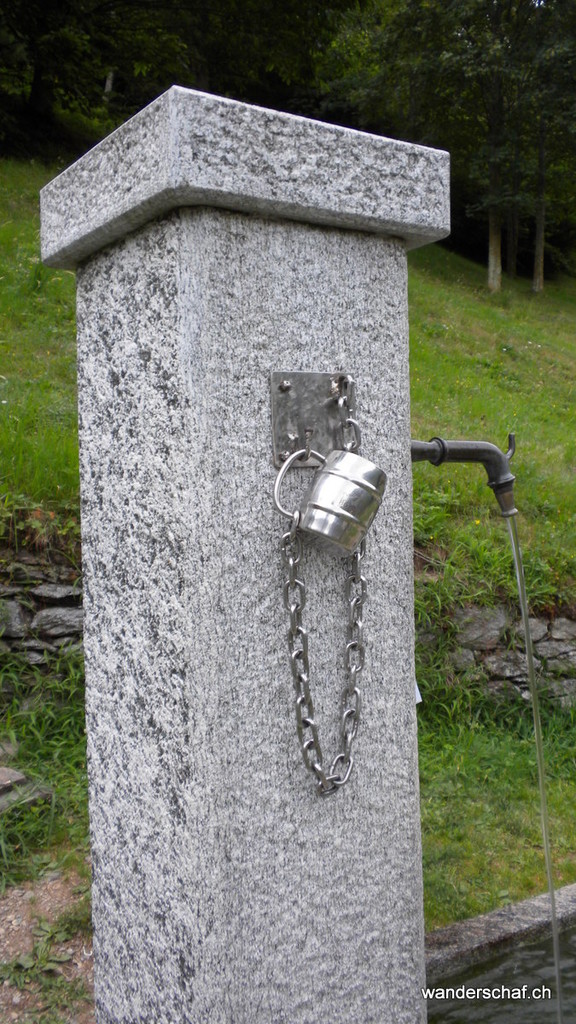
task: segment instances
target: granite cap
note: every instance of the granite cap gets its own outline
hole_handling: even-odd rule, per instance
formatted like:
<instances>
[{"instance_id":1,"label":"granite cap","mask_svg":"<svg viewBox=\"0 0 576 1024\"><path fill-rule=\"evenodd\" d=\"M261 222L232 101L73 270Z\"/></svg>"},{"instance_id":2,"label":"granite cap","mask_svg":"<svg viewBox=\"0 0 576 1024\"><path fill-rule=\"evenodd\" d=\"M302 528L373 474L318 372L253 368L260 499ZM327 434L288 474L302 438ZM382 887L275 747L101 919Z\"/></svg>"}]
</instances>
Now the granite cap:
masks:
<instances>
[{"instance_id":1,"label":"granite cap","mask_svg":"<svg viewBox=\"0 0 576 1024\"><path fill-rule=\"evenodd\" d=\"M445 152L174 86L120 127L52 181L41 192L41 257L48 265L71 269L95 252L155 218L183 206L210 206L275 218L370 232L403 239L408 249L440 239L449 233L449 155Z\"/></svg>"}]
</instances>

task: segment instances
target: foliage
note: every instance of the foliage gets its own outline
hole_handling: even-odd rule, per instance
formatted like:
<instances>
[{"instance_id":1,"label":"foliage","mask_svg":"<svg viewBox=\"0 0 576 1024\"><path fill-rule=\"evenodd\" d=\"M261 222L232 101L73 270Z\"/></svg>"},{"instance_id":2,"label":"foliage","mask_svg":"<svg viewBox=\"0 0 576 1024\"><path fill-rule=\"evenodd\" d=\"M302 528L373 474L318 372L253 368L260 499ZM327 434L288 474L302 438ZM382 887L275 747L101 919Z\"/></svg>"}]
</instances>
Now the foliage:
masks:
<instances>
[{"instance_id":1,"label":"foliage","mask_svg":"<svg viewBox=\"0 0 576 1024\"><path fill-rule=\"evenodd\" d=\"M14 0L0 10L0 124L16 149L20 132L19 152L33 152L37 133L44 151L50 147L49 128L54 131L54 116L68 110L92 120L92 131L101 134L145 105L174 83L290 109L295 90L301 90L300 104L306 104L306 92L311 90L313 77L312 57L330 32L335 13L345 5L345 0L334 0L328 8L319 0L287 0L281 6L268 0L216 0L197 2L186 0L69 0ZM63 134L62 117L57 130Z\"/></svg>"},{"instance_id":2,"label":"foliage","mask_svg":"<svg viewBox=\"0 0 576 1024\"><path fill-rule=\"evenodd\" d=\"M576 161L575 102L572 85L576 60L576 26L573 5L560 0L539 4L526 0L513 4L500 0L373 0L365 6L352 9L344 14L340 31L318 66L328 101L369 129L451 150L456 207L466 202L469 216L480 217L489 224L489 285L494 291L500 288L500 250L502 226L508 231L509 271L515 273L518 244L525 230L542 212L542 204L557 204L556 223L566 215L565 200L572 190L566 172L573 174Z\"/></svg>"},{"instance_id":3,"label":"foliage","mask_svg":"<svg viewBox=\"0 0 576 1024\"><path fill-rule=\"evenodd\" d=\"M0 506L0 546L16 553L24 548L48 556L53 556L56 552L67 559L71 565L79 566L80 554L80 527L78 510L75 504L58 506L56 511L53 507L46 508L22 495L8 493L3 496Z\"/></svg>"},{"instance_id":4,"label":"foliage","mask_svg":"<svg viewBox=\"0 0 576 1024\"><path fill-rule=\"evenodd\" d=\"M485 245L479 232L488 224L489 287L499 289L502 237L506 242L508 272L525 271L534 252L535 288L541 288L544 254L550 267L574 270L576 227L571 191L576 161L576 102L573 85L576 62L576 9L571 0L516 0L331 0L287 0L281 5L269 0L81 0L14 0L0 8L0 138L12 153L53 158L67 152L80 153L174 83L449 149L453 160L453 245L477 257Z\"/></svg>"}]
</instances>

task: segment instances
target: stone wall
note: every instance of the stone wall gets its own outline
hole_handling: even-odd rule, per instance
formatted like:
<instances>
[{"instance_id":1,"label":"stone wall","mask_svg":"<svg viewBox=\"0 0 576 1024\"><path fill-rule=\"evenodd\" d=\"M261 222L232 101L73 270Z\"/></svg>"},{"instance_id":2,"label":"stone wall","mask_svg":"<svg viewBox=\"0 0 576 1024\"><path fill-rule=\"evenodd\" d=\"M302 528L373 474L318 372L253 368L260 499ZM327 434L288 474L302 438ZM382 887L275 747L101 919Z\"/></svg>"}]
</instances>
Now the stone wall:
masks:
<instances>
[{"instance_id":1,"label":"stone wall","mask_svg":"<svg viewBox=\"0 0 576 1024\"><path fill-rule=\"evenodd\" d=\"M456 646L451 659L454 670L458 673L472 673L484 681L491 692L502 695L529 697L527 657L525 651L525 635L522 623L504 604L494 608L468 607L457 611L454 616L456 635ZM576 702L576 621L563 617L530 618L530 631L533 645L534 659L539 683L547 688L551 696L559 700L562 706L568 706Z\"/></svg>"},{"instance_id":2,"label":"stone wall","mask_svg":"<svg viewBox=\"0 0 576 1024\"><path fill-rule=\"evenodd\" d=\"M57 655L62 649L82 651L82 588L80 572L77 567L51 562L29 553L0 552L0 653L13 652L24 656L31 665L42 665L48 655ZM527 665L523 626L518 616L504 604L492 608L470 606L456 611L453 618L455 630L455 647L450 658L451 667L458 676L471 675L483 682L497 696L529 696ZM535 662L539 680L564 707L576 702L576 621L563 617L533 617L530 622ZM436 642L437 636L428 630L418 638L424 643Z\"/></svg>"},{"instance_id":3,"label":"stone wall","mask_svg":"<svg viewBox=\"0 0 576 1024\"><path fill-rule=\"evenodd\" d=\"M51 562L27 552L14 553L6 550L0 552L0 654L15 653L21 655L33 666L45 663L47 655L56 655L64 649L82 651L82 589L79 569L66 563Z\"/></svg>"}]
</instances>

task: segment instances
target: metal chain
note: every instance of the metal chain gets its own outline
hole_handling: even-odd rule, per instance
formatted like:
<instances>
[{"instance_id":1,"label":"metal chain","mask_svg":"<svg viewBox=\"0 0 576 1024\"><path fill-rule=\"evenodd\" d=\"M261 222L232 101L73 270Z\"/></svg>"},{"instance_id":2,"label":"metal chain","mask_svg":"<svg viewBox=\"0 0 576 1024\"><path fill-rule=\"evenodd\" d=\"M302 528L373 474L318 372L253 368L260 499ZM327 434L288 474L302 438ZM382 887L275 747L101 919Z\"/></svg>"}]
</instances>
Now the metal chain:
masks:
<instances>
[{"instance_id":1,"label":"metal chain","mask_svg":"<svg viewBox=\"0 0 576 1024\"><path fill-rule=\"evenodd\" d=\"M347 375L341 377L338 382L339 396L337 401L342 433L343 450L358 453L361 443L361 435L359 425L354 417L355 405L355 382L351 376Z\"/></svg>"},{"instance_id":2,"label":"metal chain","mask_svg":"<svg viewBox=\"0 0 576 1024\"><path fill-rule=\"evenodd\" d=\"M347 631L346 658L347 683L342 693L340 712L340 749L332 761L329 770L325 771L310 687L310 669L308 651L308 635L302 623L302 612L306 603L305 585L301 577L302 541L297 532L299 516L296 512L290 531L283 535L281 548L283 560L289 572L284 585L284 604L290 615L288 642L292 675L295 689L295 708L298 739L306 768L316 776L318 790L322 796L333 793L348 781L353 767L352 746L357 734L361 708L361 696L358 683L364 667L365 655L362 612L367 595L367 584L361 570L361 563L365 553L365 541L361 543L356 552L347 560L350 571L346 579L346 595L349 610Z\"/></svg>"},{"instance_id":3,"label":"metal chain","mask_svg":"<svg viewBox=\"0 0 576 1024\"><path fill-rule=\"evenodd\" d=\"M306 603L306 592L300 569L303 550L302 539L298 532L300 513L295 511L290 530L283 535L281 547L283 561L289 573L284 585L284 605L290 616L288 643L292 675L294 683L297 733L305 766L316 777L318 790L321 795L333 794L349 780L353 766L352 747L358 731L361 707L361 692L358 684L364 667L365 647L363 636L363 609L367 596L367 582L360 569L365 553L365 540L347 561L346 596L348 604L348 619L346 649L346 663L347 681L342 694L340 706L340 748L326 772L324 765L310 688L310 669L308 651L308 635L302 623L302 612ZM342 445L344 450L357 453L361 443L360 427L354 417L355 407L355 383L351 376L343 375L338 380L338 408L342 433ZM307 434L305 459L309 456L310 438Z\"/></svg>"}]
</instances>

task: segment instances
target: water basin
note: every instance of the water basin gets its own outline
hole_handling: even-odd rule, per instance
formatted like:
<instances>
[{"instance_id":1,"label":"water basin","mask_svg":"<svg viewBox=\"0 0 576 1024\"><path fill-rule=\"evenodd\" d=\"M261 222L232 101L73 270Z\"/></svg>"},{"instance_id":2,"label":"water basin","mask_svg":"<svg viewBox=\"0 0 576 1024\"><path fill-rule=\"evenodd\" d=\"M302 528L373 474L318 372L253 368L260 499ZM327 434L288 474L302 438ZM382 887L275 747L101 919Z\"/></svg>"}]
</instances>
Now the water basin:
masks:
<instances>
[{"instance_id":1,"label":"water basin","mask_svg":"<svg viewBox=\"0 0 576 1024\"><path fill-rule=\"evenodd\" d=\"M479 964L449 978L433 982L436 992L444 990L448 999L428 999L428 1022L442 1024L502 1024L557 1024L556 977L552 936L547 936L526 945L517 947L496 959ZM566 1021L576 1020L576 929L561 933L559 937L563 1006ZM480 990L477 999L474 993L466 989Z\"/></svg>"}]
</instances>

